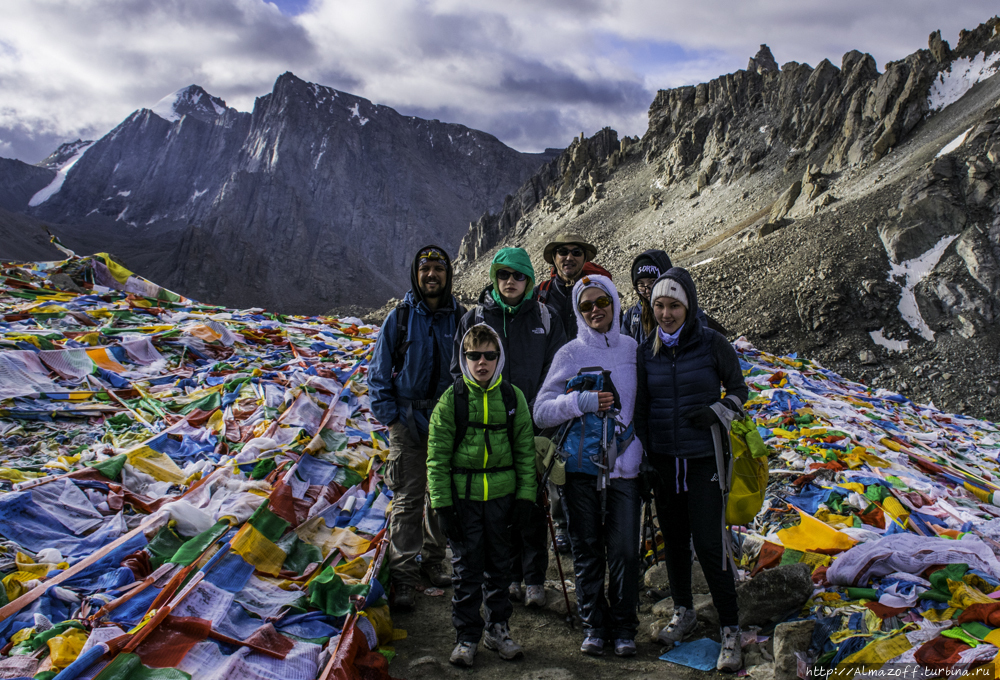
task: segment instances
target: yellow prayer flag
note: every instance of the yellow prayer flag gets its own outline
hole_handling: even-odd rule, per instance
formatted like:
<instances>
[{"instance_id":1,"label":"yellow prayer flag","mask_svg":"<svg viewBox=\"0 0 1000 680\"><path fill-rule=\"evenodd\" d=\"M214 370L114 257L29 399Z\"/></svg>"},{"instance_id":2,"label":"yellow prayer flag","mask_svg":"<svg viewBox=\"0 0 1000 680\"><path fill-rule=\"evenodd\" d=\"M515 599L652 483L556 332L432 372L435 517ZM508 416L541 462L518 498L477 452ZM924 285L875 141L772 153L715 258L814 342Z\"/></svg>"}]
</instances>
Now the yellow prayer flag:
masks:
<instances>
[{"instance_id":1,"label":"yellow prayer flag","mask_svg":"<svg viewBox=\"0 0 1000 680\"><path fill-rule=\"evenodd\" d=\"M275 576L279 574L286 555L278 546L263 535L256 528L249 524L245 524L233 538L231 549L260 571Z\"/></svg>"}]
</instances>

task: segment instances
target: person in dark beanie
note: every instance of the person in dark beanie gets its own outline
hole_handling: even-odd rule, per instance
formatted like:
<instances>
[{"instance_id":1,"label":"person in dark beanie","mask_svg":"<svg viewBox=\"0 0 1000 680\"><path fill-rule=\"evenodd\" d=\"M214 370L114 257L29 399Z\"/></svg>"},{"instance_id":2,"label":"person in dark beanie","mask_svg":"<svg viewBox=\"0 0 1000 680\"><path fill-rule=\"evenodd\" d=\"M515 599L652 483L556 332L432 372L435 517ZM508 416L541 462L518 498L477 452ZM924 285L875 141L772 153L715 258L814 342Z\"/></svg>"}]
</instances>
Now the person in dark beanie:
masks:
<instances>
[{"instance_id":1,"label":"person in dark beanie","mask_svg":"<svg viewBox=\"0 0 1000 680\"><path fill-rule=\"evenodd\" d=\"M649 298L653 283L665 272L672 267L671 260L665 251L651 249L643 252L634 259L631 268L631 280L638 299L636 303L625 312L622 324L622 331L630 336L641 344L646 337L656 326Z\"/></svg>"},{"instance_id":2,"label":"person in dark beanie","mask_svg":"<svg viewBox=\"0 0 1000 680\"><path fill-rule=\"evenodd\" d=\"M502 368L503 376L523 392L530 408L534 405L535 398L556 352L566 341L561 319L548 307L534 298L535 273L527 252L520 248L501 248L494 257L490 269L491 284L482 292L478 305L465 314L458 326L455 349L452 356L451 371L454 380L463 375L461 339L469 328L482 322L488 325L498 334L506 359ZM544 509L539 507L526 524L512 531L511 546L515 555L511 577L510 594L512 599L523 600L527 607L541 607L545 605L544 581L548 566L547 523Z\"/></svg>"},{"instance_id":3,"label":"person in dark beanie","mask_svg":"<svg viewBox=\"0 0 1000 680\"><path fill-rule=\"evenodd\" d=\"M436 587L450 586L451 579L444 565L446 540L427 496L427 436L430 413L451 382L449 368L454 348L454 334L459 320L465 311L452 294L452 264L444 250L436 246L428 246L418 251L411 268L411 288L402 302L387 315L376 342L368 375L371 410L376 417L389 428L390 450L383 473L385 481L394 494L389 522L390 532L389 566L394 589L393 607L402 610L413 608L421 570ZM423 563L417 560L423 550Z\"/></svg>"},{"instance_id":4,"label":"person in dark beanie","mask_svg":"<svg viewBox=\"0 0 1000 680\"><path fill-rule=\"evenodd\" d=\"M675 610L669 624L659 633L658 641L672 646L694 631L697 619L693 606L690 548L692 541L709 587L722 629L722 645L716 669L735 673L741 666L739 617L734 574L725 564L724 503L716 454L715 434L728 434L728 424L742 413L742 406L749 395L737 354L725 337L698 322L698 304L695 284L686 269L672 267L655 282L650 297L657 327L637 349L637 392L634 418L635 432L643 447L648 464L656 471L655 502L665 543L667 568Z\"/></svg>"}]
</instances>

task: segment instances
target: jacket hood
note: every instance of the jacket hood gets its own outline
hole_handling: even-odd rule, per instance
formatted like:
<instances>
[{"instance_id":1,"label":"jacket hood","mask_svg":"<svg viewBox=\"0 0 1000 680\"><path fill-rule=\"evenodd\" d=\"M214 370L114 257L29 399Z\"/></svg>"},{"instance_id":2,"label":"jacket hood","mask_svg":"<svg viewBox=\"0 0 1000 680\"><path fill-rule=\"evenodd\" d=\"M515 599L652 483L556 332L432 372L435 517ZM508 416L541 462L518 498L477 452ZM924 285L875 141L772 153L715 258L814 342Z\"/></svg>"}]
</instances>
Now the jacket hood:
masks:
<instances>
[{"instance_id":1,"label":"jacket hood","mask_svg":"<svg viewBox=\"0 0 1000 680\"><path fill-rule=\"evenodd\" d=\"M505 355L502 343L498 334L487 323L481 323L473 325L465 334L459 346L462 348L463 355L459 359L459 363L465 382L471 387L479 387L478 383L469 370L467 362L464 356L464 347L465 339L474 328L481 327L487 329L493 338L498 348L500 354L492 381L487 389L493 389L502 379L502 374L505 363Z\"/></svg>"},{"instance_id":2,"label":"jacket hood","mask_svg":"<svg viewBox=\"0 0 1000 680\"><path fill-rule=\"evenodd\" d=\"M617 289L609 277L595 274L588 274L575 283L573 288L571 300L573 309L577 322L577 338L587 345L598 347L616 347L620 338L620 331L621 305ZM607 333L601 334L589 327L578 307L578 300L585 289L596 286L607 291L612 299L613 309L611 326Z\"/></svg>"},{"instance_id":3,"label":"jacket hood","mask_svg":"<svg viewBox=\"0 0 1000 680\"><path fill-rule=\"evenodd\" d=\"M526 275L529 279L527 283L524 300L531 299L536 281L535 271L527 252L521 248L503 248L497 252L492 261L489 277L495 289L497 284L496 271L502 268L508 268Z\"/></svg>"},{"instance_id":4,"label":"jacket hood","mask_svg":"<svg viewBox=\"0 0 1000 680\"><path fill-rule=\"evenodd\" d=\"M416 303L423 302L424 297L419 287L417 274L419 263L419 253L427 249L434 249L440 251L445 258L446 270L446 279L441 298L442 302L442 307L447 305L452 296L452 288L453 272L452 263L448 254L444 249L434 245L428 245L418 249L411 263L411 293Z\"/></svg>"},{"instance_id":5,"label":"jacket hood","mask_svg":"<svg viewBox=\"0 0 1000 680\"><path fill-rule=\"evenodd\" d=\"M651 249L643 252L634 259L631 266L631 279L633 287L635 290L638 279L651 276L654 278L658 278L667 272L673 266L669 257L665 251ZM645 267L655 267L655 272L649 269L639 269Z\"/></svg>"},{"instance_id":6,"label":"jacket hood","mask_svg":"<svg viewBox=\"0 0 1000 680\"><path fill-rule=\"evenodd\" d=\"M701 324L695 284L690 274L685 268L673 267L665 272L662 276L658 278L654 286L662 279L672 279L680 284L688 298L688 306L684 326L678 343L682 344L694 334L700 332ZM651 303L656 301L651 299Z\"/></svg>"}]
</instances>

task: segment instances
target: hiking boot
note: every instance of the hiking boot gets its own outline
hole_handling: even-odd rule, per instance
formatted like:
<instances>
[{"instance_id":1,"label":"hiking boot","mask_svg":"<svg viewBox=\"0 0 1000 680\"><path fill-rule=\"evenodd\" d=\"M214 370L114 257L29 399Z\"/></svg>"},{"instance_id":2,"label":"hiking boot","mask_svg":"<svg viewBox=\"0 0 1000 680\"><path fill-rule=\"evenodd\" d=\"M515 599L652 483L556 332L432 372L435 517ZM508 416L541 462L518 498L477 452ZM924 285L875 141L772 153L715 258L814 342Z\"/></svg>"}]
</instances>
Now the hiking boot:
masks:
<instances>
[{"instance_id":1,"label":"hiking boot","mask_svg":"<svg viewBox=\"0 0 1000 680\"><path fill-rule=\"evenodd\" d=\"M463 641L458 643L453 650L449 660L451 664L467 667L472 667L477 649L477 643Z\"/></svg>"},{"instance_id":2,"label":"hiking boot","mask_svg":"<svg viewBox=\"0 0 1000 680\"><path fill-rule=\"evenodd\" d=\"M568 535L562 531L557 531L555 534L555 549L558 553L565 554L569 554L571 551L571 546Z\"/></svg>"},{"instance_id":3,"label":"hiking boot","mask_svg":"<svg viewBox=\"0 0 1000 680\"><path fill-rule=\"evenodd\" d=\"M738 626L722 627L722 647L719 654L717 662L717 670L727 672L733 673L739 670L742 665L742 657L740 641L741 635L740 630Z\"/></svg>"},{"instance_id":4,"label":"hiking boot","mask_svg":"<svg viewBox=\"0 0 1000 680\"><path fill-rule=\"evenodd\" d=\"M399 611L410 611L415 607L416 591L414 585L400 583L396 583L392 609Z\"/></svg>"},{"instance_id":5,"label":"hiking boot","mask_svg":"<svg viewBox=\"0 0 1000 680\"><path fill-rule=\"evenodd\" d=\"M697 623L697 617L695 611L682 607L676 607L670 622L658 635L658 641L671 647L680 642L688 635L694 631Z\"/></svg>"},{"instance_id":6,"label":"hiking boot","mask_svg":"<svg viewBox=\"0 0 1000 680\"><path fill-rule=\"evenodd\" d=\"M616 656L623 657L628 657L635 656L637 652L635 641L630 639L616 639L614 643L614 652Z\"/></svg>"},{"instance_id":7,"label":"hiking boot","mask_svg":"<svg viewBox=\"0 0 1000 680\"><path fill-rule=\"evenodd\" d=\"M421 572L430 582L433 586L441 588L450 587L452 584L452 578L442 563L436 562L425 563L421 565Z\"/></svg>"},{"instance_id":8,"label":"hiking boot","mask_svg":"<svg viewBox=\"0 0 1000 680\"><path fill-rule=\"evenodd\" d=\"M603 656L604 652L604 640L599 637L588 635L585 638L581 646L580 651L591 656Z\"/></svg>"},{"instance_id":9,"label":"hiking boot","mask_svg":"<svg viewBox=\"0 0 1000 680\"><path fill-rule=\"evenodd\" d=\"M545 606L546 602L546 596L544 586L538 585L530 585L526 587L524 602L527 607L534 607L541 608Z\"/></svg>"},{"instance_id":10,"label":"hiking boot","mask_svg":"<svg viewBox=\"0 0 1000 680\"><path fill-rule=\"evenodd\" d=\"M491 624L486 627L484 638L484 646L488 649L493 650L498 652L501 659L508 660L513 660L523 657L523 652L522 647L512 640L509 633L509 625L505 622Z\"/></svg>"},{"instance_id":11,"label":"hiking boot","mask_svg":"<svg viewBox=\"0 0 1000 680\"><path fill-rule=\"evenodd\" d=\"M512 602L523 601L525 593L520 581L516 582L512 582L509 586L508 591L510 601Z\"/></svg>"}]
</instances>

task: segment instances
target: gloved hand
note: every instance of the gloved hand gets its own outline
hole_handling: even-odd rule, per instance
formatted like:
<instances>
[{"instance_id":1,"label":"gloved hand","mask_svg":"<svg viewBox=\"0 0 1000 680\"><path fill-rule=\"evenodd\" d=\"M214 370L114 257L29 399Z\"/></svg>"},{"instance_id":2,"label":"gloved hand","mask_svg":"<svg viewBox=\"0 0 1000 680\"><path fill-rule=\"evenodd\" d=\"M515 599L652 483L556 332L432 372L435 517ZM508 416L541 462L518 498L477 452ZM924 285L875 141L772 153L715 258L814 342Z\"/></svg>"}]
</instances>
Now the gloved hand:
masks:
<instances>
[{"instance_id":1,"label":"gloved hand","mask_svg":"<svg viewBox=\"0 0 1000 680\"><path fill-rule=\"evenodd\" d=\"M577 405L581 412L586 413L596 413L599 409L599 393L592 391L577 392Z\"/></svg>"},{"instance_id":2,"label":"gloved hand","mask_svg":"<svg viewBox=\"0 0 1000 680\"><path fill-rule=\"evenodd\" d=\"M446 536L451 540L461 542L464 538L464 528L462 524L460 515L455 505L437 508L439 520Z\"/></svg>"},{"instance_id":3,"label":"gloved hand","mask_svg":"<svg viewBox=\"0 0 1000 680\"><path fill-rule=\"evenodd\" d=\"M519 530L527 526L531 521L535 513L536 506L534 502L524 499L515 499L510 516L512 528Z\"/></svg>"},{"instance_id":4,"label":"gloved hand","mask_svg":"<svg viewBox=\"0 0 1000 680\"><path fill-rule=\"evenodd\" d=\"M710 429L712 425L717 424L721 422L712 408L708 406L704 406L693 410L686 415L693 426L699 429Z\"/></svg>"},{"instance_id":5,"label":"gloved hand","mask_svg":"<svg viewBox=\"0 0 1000 680\"><path fill-rule=\"evenodd\" d=\"M651 503L653 500L653 494L660 482L660 475L644 458L640 465L638 477L638 490L641 501L645 503Z\"/></svg>"}]
</instances>

